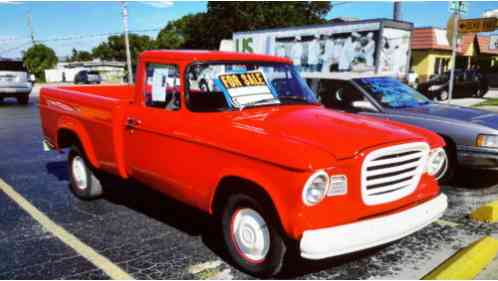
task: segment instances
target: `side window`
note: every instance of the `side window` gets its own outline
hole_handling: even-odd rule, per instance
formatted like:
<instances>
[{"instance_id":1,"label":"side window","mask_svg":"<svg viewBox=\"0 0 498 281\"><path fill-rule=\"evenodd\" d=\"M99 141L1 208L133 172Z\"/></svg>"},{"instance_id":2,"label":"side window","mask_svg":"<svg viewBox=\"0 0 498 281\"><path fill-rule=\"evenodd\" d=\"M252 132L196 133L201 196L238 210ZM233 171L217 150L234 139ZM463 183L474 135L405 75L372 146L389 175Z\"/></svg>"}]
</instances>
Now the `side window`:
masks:
<instances>
[{"instance_id":1,"label":"side window","mask_svg":"<svg viewBox=\"0 0 498 281\"><path fill-rule=\"evenodd\" d=\"M318 94L320 96L322 104L326 107L329 108L346 111L375 111L374 107L368 99L357 89L347 81L329 80L322 80L319 87Z\"/></svg>"},{"instance_id":2,"label":"side window","mask_svg":"<svg viewBox=\"0 0 498 281\"><path fill-rule=\"evenodd\" d=\"M179 94L180 88L180 80L178 68L176 65L153 64L148 64L146 68L146 77L144 95L145 105L149 107L163 108L167 110L174 111L180 109L180 98Z\"/></svg>"}]
</instances>

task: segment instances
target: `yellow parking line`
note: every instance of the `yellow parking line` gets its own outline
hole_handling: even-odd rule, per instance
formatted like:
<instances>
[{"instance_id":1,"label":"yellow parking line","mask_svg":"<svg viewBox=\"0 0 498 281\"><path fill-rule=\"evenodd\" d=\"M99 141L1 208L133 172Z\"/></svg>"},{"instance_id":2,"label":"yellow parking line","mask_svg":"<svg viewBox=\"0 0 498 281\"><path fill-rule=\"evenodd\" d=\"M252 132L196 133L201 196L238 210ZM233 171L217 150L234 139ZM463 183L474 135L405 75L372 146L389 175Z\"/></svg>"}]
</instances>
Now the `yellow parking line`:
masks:
<instances>
[{"instance_id":1,"label":"yellow parking line","mask_svg":"<svg viewBox=\"0 0 498 281\"><path fill-rule=\"evenodd\" d=\"M498 252L498 240L488 236L473 243L469 246L461 250L444 262L422 279L424 280L470 280L475 278L496 256Z\"/></svg>"},{"instance_id":2,"label":"yellow parking line","mask_svg":"<svg viewBox=\"0 0 498 281\"><path fill-rule=\"evenodd\" d=\"M0 180L0 189L6 194L32 217L46 229L63 242L104 272L113 279L120 280L130 280L134 278L132 277L117 265L113 263L108 259L98 253L93 249L81 241L76 237L54 222L18 193L10 186L1 179Z\"/></svg>"}]
</instances>

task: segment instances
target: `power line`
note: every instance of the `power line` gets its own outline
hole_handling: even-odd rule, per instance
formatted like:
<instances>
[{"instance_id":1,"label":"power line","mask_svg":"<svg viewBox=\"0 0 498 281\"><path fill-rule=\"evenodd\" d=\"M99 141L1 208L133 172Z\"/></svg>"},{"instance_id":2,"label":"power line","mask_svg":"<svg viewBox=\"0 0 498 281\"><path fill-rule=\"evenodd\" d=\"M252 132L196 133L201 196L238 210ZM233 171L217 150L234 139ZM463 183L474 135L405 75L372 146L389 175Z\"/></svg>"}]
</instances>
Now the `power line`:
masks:
<instances>
[{"instance_id":1,"label":"power line","mask_svg":"<svg viewBox=\"0 0 498 281\"><path fill-rule=\"evenodd\" d=\"M73 36L44 39L40 40L36 40L37 43L42 43L62 41L73 41L85 39L90 38L102 37L116 35L120 35L124 32L106 32L108 33L90 34L85 34ZM0 50L0 53L6 53L14 51L22 48L26 46L31 44L33 42L29 41L17 46L5 49ZM132 30L128 33L145 33L158 31L163 28L151 28L150 29ZM29 36L24 39L30 38ZM14 41L13 39L8 41Z\"/></svg>"}]
</instances>

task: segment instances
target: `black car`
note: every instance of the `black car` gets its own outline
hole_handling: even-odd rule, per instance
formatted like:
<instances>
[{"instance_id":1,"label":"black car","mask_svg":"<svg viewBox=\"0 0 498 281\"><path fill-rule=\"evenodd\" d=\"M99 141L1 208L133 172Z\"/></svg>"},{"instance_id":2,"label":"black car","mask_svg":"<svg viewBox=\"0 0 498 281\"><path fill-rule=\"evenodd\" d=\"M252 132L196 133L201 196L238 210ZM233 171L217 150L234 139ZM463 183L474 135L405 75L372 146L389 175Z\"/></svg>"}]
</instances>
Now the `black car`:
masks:
<instances>
[{"instance_id":1,"label":"black car","mask_svg":"<svg viewBox=\"0 0 498 281\"><path fill-rule=\"evenodd\" d=\"M82 70L75 75L74 82L76 84L99 84L103 81L100 75L97 71L94 71Z\"/></svg>"},{"instance_id":2,"label":"black car","mask_svg":"<svg viewBox=\"0 0 498 281\"><path fill-rule=\"evenodd\" d=\"M481 71L475 70L461 70L457 69L455 72L455 80L454 89L452 97L455 98L476 97L481 98L489 91L489 82L486 76L482 75ZM418 91L427 97L432 100L439 100L443 101L449 99L449 79L450 73L447 72L442 74L433 76L427 81L419 84L417 88Z\"/></svg>"}]
</instances>

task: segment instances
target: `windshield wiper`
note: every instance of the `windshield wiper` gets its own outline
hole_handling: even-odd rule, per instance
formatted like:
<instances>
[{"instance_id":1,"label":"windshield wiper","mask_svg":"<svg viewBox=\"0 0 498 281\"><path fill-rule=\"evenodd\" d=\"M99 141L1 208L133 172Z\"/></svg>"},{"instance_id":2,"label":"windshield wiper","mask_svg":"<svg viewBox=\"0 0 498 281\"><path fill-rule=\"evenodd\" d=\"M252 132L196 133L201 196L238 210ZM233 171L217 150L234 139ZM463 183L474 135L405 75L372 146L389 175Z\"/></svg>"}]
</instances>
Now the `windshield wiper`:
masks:
<instances>
[{"instance_id":1,"label":"windshield wiper","mask_svg":"<svg viewBox=\"0 0 498 281\"><path fill-rule=\"evenodd\" d=\"M261 104L265 104L265 105L273 101L278 101L280 103L281 100L287 100L296 101L300 102L309 103L309 101L302 97L298 96L278 96L280 97L275 97L267 99L260 100L243 105L240 106L239 109L242 110L247 107L251 107L256 106ZM273 103L276 104L278 103Z\"/></svg>"}]
</instances>

